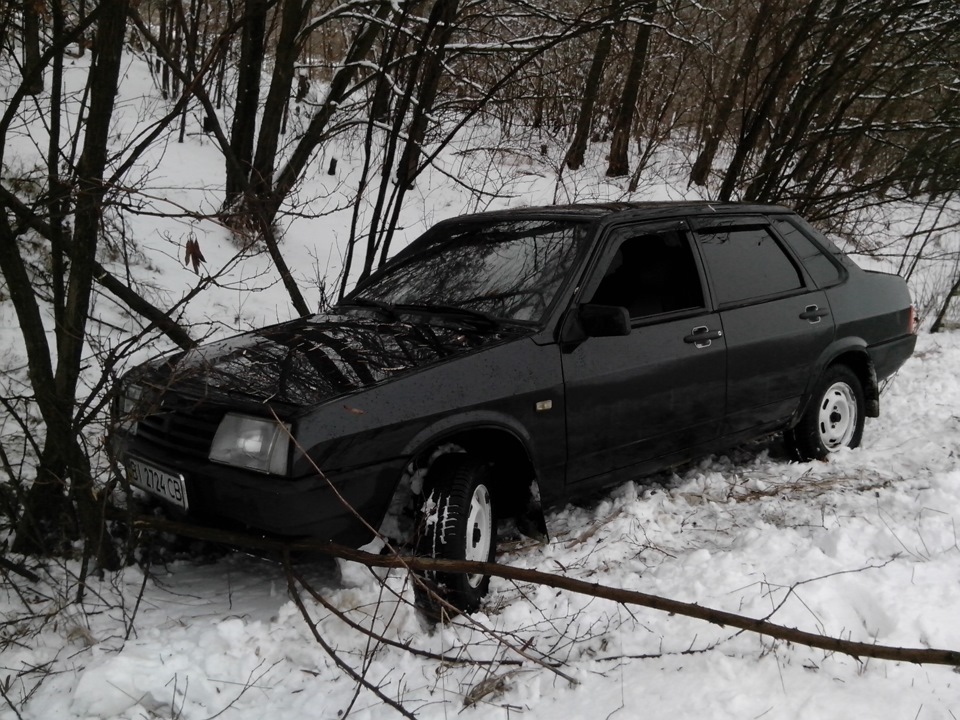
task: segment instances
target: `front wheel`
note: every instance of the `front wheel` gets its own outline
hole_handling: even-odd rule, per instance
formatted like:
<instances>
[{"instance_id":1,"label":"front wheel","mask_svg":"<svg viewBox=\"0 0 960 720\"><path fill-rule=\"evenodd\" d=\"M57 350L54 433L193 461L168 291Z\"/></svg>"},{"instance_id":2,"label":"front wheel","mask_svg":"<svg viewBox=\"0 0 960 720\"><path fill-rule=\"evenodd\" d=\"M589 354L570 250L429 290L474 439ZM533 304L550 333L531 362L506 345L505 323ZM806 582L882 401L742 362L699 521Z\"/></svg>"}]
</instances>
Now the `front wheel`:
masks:
<instances>
[{"instance_id":1,"label":"front wheel","mask_svg":"<svg viewBox=\"0 0 960 720\"><path fill-rule=\"evenodd\" d=\"M832 453L842 448L855 448L860 444L864 427L865 413L865 403L862 385L856 374L846 365L836 365L827 369L817 385L810 403L796 426L784 433L788 447L797 459L804 461L814 459L825 459Z\"/></svg>"},{"instance_id":2,"label":"front wheel","mask_svg":"<svg viewBox=\"0 0 960 720\"><path fill-rule=\"evenodd\" d=\"M427 488L418 523L420 530L418 549L421 554L442 559L493 562L496 549L496 515L488 466L465 454L443 455L433 462L427 478ZM414 585L418 605L429 613L437 613L439 605L431 593L437 593L460 611L471 612L478 608L489 587L489 576L481 574L426 572L420 578L425 581L426 589L419 582Z\"/></svg>"}]
</instances>

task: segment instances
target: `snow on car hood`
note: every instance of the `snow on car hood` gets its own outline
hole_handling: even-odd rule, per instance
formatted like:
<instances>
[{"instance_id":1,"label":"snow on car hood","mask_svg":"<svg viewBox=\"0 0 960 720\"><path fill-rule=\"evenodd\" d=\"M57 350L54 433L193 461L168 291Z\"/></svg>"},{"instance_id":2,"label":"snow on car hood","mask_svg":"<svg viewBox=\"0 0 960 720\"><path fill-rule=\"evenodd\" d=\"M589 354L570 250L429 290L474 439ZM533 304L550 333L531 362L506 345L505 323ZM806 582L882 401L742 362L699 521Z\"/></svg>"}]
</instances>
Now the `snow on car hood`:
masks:
<instances>
[{"instance_id":1,"label":"snow on car hood","mask_svg":"<svg viewBox=\"0 0 960 720\"><path fill-rule=\"evenodd\" d=\"M411 322L381 320L354 314L322 314L259 329L156 360L145 369L143 380L154 386L197 398L244 400L300 406L310 405L364 388L447 359L532 333L527 327L508 326L482 332L472 327L447 323L440 324L414 317Z\"/></svg>"}]
</instances>

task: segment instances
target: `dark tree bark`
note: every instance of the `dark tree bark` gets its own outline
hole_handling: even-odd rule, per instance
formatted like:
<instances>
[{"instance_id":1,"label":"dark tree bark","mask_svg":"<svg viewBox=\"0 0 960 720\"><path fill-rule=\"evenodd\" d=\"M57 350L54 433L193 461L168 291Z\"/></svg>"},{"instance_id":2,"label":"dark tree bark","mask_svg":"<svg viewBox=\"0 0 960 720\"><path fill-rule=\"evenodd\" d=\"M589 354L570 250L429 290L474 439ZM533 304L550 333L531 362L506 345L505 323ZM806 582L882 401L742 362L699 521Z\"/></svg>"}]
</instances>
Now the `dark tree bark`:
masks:
<instances>
[{"instance_id":1,"label":"dark tree bark","mask_svg":"<svg viewBox=\"0 0 960 720\"><path fill-rule=\"evenodd\" d=\"M657 10L658 0L646 0L641 15L641 23L638 29L628 73L615 119L612 134L610 156L606 175L610 177L626 176L629 171L628 150L647 56L653 21Z\"/></svg>"},{"instance_id":2,"label":"dark tree bark","mask_svg":"<svg viewBox=\"0 0 960 720\"><path fill-rule=\"evenodd\" d=\"M173 12L170 6L170 0L161 0L159 12L159 40L164 49L171 58L172 56L170 42L170 38L172 33L173 19ZM170 90L170 63L162 63L158 60L158 67L161 77L161 94L164 99L169 99Z\"/></svg>"},{"instance_id":3,"label":"dark tree bark","mask_svg":"<svg viewBox=\"0 0 960 720\"><path fill-rule=\"evenodd\" d=\"M756 150L762 134L769 125L774 105L783 91L790 73L795 70L795 62L801 48L813 31L823 0L811 0L795 28L785 49L775 58L774 63L761 85L761 94L755 107L750 110L745 121L745 130L736 146L732 160L725 174L719 194L720 201L729 201L732 197L735 189L742 180L741 175L750 154Z\"/></svg>"},{"instance_id":4,"label":"dark tree bark","mask_svg":"<svg viewBox=\"0 0 960 720\"><path fill-rule=\"evenodd\" d=\"M379 4L376 14L364 23L353 40L345 58L332 79L326 98L314 115L287 162L277 174L272 192L264 199L262 209L265 219L272 223L282 202L293 188L317 147L323 141L328 124L339 106L347 97L361 62L365 60L382 32L388 18L394 10L394 3L389 0L385 0Z\"/></svg>"},{"instance_id":5,"label":"dark tree bark","mask_svg":"<svg viewBox=\"0 0 960 720\"><path fill-rule=\"evenodd\" d=\"M616 0L613 5L611 18L601 28L589 71L583 89L583 95L578 114L573 138L565 157L564 164L572 170L579 169L583 164L587 145L593 120L594 109L599 93L601 81L607 58L611 49L614 23L619 13L620 1Z\"/></svg>"},{"instance_id":6,"label":"dark tree bark","mask_svg":"<svg viewBox=\"0 0 960 720\"><path fill-rule=\"evenodd\" d=\"M403 126L414 100L421 68L429 48L429 39L434 27L427 25L418 40L411 43L415 49L410 60L397 65L392 83L403 88L402 92L394 99L392 124L386 138L383 150L379 185L370 220L364 263L358 280L363 280L373 271L377 250L383 245L384 227L390 223L383 218L390 212L390 202L402 186L392 183L392 177L403 134ZM407 40L399 33L391 38L390 53L393 57L401 57L407 47ZM388 85L391 81L388 66L383 66L381 76ZM368 147L366 159L369 163L370 152ZM406 13L401 19L406 21ZM372 132L372 126L367 128Z\"/></svg>"},{"instance_id":7,"label":"dark tree bark","mask_svg":"<svg viewBox=\"0 0 960 720\"><path fill-rule=\"evenodd\" d=\"M247 0L245 8L245 20L241 32L241 45L235 105L231 133L230 148L237 162L228 162L226 168L226 201L229 206L241 196L251 180L250 173L252 164L261 79L262 66L266 28L267 0Z\"/></svg>"},{"instance_id":8,"label":"dark tree bark","mask_svg":"<svg viewBox=\"0 0 960 720\"><path fill-rule=\"evenodd\" d=\"M392 31L380 55L375 88L369 117L366 124L363 146L363 164L357 191L358 199L366 192L374 160L374 138L376 130L380 125L388 122L394 110L392 100L392 81L391 69L397 57L402 53L407 41L404 26L410 6L404 5L399 16L395 17ZM359 228L361 205L358 201L353 207L347 250L337 298L342 299L346 293L350 270L353 264L360 235ZM388 170L395 156L396 133L391 133L385 155L381 178L386 184ZM375 205L371 228L375 228L382 212L385 187L382 183ZM397 110L396 128L400 127L401 111ZM375 235L371 232L370 243Z\"/></svg>"},{"instance_id":9,"label":"dark tree bark","mask_svg":"<svg viewBox=\"0 0 960 720\"><path fill-rule=\"evenodd\" d=\"M769 0L764 0L758 8L746 42L743 44L736 68L725 80L715 114L706 132L702 147L695 161L691 174L691 183L701 186L705 186L721 142L727 132L727 128L733 113L738 89L744 85L755 62L757 47L768 20L771 5Z\"/></svg>"},{"instance_id":10,"label":"dark tree bark","mask_svg":"<svg viewBox=\"0 0 960 720\"><path fill-rule=\"evenodd\" d=\"M69 199L69 189L60 179L59 160L61 133L63 54L58 52L53 59L52 82L50 97L50 126L47 153L47 163L49 188L47 202L50 230L49 234L51 249L50 255L52 275L56 278L64 278L64 258L65 252L64 227ZM64 18L61 0L51 0L52 33L54 38L62 38L64 29ZM54 318L57 326L62 326L65 301L63 284L58 282L53 285L53 304Z\"/></svg>"},{"instance_id":11,"label":"dark tree bark","mask_svg":"<svg viewBox=\"0 0 960 720\"><path fill-rule=\"evenodd\" d=\"M299 55L301 45L297 40L314 0L283 0L280 29L275 49L273 72L259 131L251 179L252 192L265 195L271 191L281 128L292 90L296 61Z\"/></svg>"},{"instance_id":12,"label":"dark tree bark","mask_svg":"<svg viewBox=\"0 0 960 720\"><path fill-rule=\"evenodd\" d=\"M112 566L116 561L106 540L100 504L94 494L89 462L81 444L74 416L89 305L96 264L95 257L105 199L104 174L107 165L109 133L116 94L126 22L127 0L103 0L96 38L97 55L88 78L89 100L82 151L77 165L73 232L66 249L69 265L65 278L54 278L54 282L63 281L65 288L61 321L55 331L57 364L54 370L36 296L13 233L5 217L0 225L0 267L9 287L27 348L29 377L47 431L35 483L26 499L14 546L16 552L45 552L51 550L50 541L62 540L63 518L57 509L67 507L62 498L67 491L88 551L96 555L101 566Z\"/></svg>"},{"instance_id":13,"label":"dark tree bark","mask_svg":"<svg viewBox=\"0 0 960 720\"><path fill-rule=\"evenodd\" d=\"M30 95L37 95L43 92L44 82L40 60L41 56L40 43L40 20L38 12L38 0L23 0L22 5L23 28L22 37L22 76L25 87L26 93Z\"/></svg>"},{"instance_id":14,"label":"dark tree bark","mask_svg":"<svg viewBox=\"0 0 960 720\"><path fill-rule=\"evenodd\" d=\"M437 0L432 8L422 42L425 54L423 70L419 80L420 89L413 107L412 117L407 132L407 137L397 170L397 183L392 210L386 230L382 235L379 249L381 266L385 261L390 247L390 240L396 227L405 194L411 187L420 170L420 160L429 117L433 110L440 81L443 75L443 62L447 46L453 33L459 4L458 0ZM368 245L362 277L366 277L372 270L378 248L372 237ZM411 81L416 79L413 72Z\"/></svg>"},{"instance_id":15,"label":"dark tree bark","mask_svg":"<svg viewBox=\"0 0 960 720\"><path fill-rule=\"evenodd\" d=\"M960 273L946 295L939 309L936 317L931 327L931 333L937 333L943 328L946 318L948 312L952 302L960 297Z\"/></svg>"},{"instance_id":16,"label":"dark tree bark","mask_svg":"<svg viewBox=\"0 0 960 720\"><path fill-rule=\"evenodd\" d=\"M443 63L446 47L453 33L459 4L458 0L436 0L426 24L431 37L425 38L428 55L420 81L420 89L408 130L407 139L397 172L397 181L401 188L408 188L417 174L422 144L426 136L427 120L433 109L443 71Z\"/></svg>"},{"instance_id":17,"label":"dark tree bark","mask_svg":"<svg viewBox=\"0 0 960 720\"><path fill-rule=\"evenodd\" d=\"M835 2L827 22L828 26L834 26L846 21L849 30L837 38L833 33L823 33L817 45L810 53L800 81L774 126L757 171L744 192L744 199L748 201L777 201L777 187L790 175L803 176L810 168L810 164L793 162L804 148L817 144L814 139L819 133L815 125L827 126L826 119L844 115L853 101L876 81L876 72L872 81L864 78L856 91L845 84L850 75L856 71L886 33L886 23L876 23L877 18L871 10L867 15L850 17L847 1Z\"/></svg>"}]
</instances>

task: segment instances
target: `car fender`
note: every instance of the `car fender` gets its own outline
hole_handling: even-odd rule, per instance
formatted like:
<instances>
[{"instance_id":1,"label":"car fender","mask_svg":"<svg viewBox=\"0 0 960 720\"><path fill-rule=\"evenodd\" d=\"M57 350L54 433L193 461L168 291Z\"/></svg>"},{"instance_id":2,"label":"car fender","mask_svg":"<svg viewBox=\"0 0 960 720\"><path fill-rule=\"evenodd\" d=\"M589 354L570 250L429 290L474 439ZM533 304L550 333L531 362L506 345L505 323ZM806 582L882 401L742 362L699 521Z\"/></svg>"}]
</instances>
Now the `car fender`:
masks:
<instances>
[{"instance_id":1,"label":"car fender","mask_svg":"<svg viewBox=\"0 0 960 720\"><path fill-rule=\"evenodd\" d=\"M532 464L537 468L538 464L534 456L532 439L526 428L512 416L487 409L478 409L438 419L420 429L406 444L401 453L405 457L415 457L431 446L443 442L449 438L462 433L485 429L505 431L516 438L524 447Z\"/></svg>"},{"instance_id":2,"label":"car fender","mask_svg":"<svg viewBox=\"0 0 960 720\"><path fill-rule=\"evenodd\" d=\"M446 447L454 453L460 449L481 454L476 448L482 447L491 459L499 459L520 469L520 477L530 480L520 485L509 484L510 474L501 476L504 482L499 491L502 517L515 517L518 529L526 535L542 540L546 538L547 532L543 511L542 478L543 469L536 452L534 441L525 425L510 415L488 410L477 410L441 419L422 429L407 443L403 455L411 459L422 458L435 449ZM488 447L491 438L483 437L488 432L505 434L515 441L509 448ZM562 468L557 468L557 475L546 488L556 494L562 481ZM401 496L408 493L402 479L395 493ZM525 477L523 466L528 466L530 475Z\"/></svg>"},{"instance_id":3,"label":"car fender","mask_svg":"<svg viewBox=\"0 0 960 720\"><path fill-rule=\"evenodd\" d=\"M853 336L836 339L820 354L808 379L800 402L789 425L794 425L803 414L811 401L814 389L827 368L843 356L856 355L859 365L853 368L863 383L866 406L866 416L876 418L879 414L879 391L876 373L868 351L868 345L862 338Z\"/></svg>"}]
</instances>

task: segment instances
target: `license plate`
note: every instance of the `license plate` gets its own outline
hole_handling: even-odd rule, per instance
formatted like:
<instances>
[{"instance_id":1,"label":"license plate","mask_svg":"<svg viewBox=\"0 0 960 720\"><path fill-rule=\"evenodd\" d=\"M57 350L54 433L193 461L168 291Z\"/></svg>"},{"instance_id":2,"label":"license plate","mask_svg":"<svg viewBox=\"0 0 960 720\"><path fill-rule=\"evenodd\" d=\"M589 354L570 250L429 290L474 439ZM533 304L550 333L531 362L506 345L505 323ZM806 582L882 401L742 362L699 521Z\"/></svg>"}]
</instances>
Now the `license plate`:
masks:
<instances>
[{"instance_id":1,"label":"license plate","mask_svg":"<svg viewBox=\"0 0 960 720\"><path fill-rule=\"evenodd\" d=\"M188 506L185 478L179 474L175 475L161 470L147 464L133 457L129 461L129 478L133 484L186 510Z\"/></svg>"}]
</instances>

